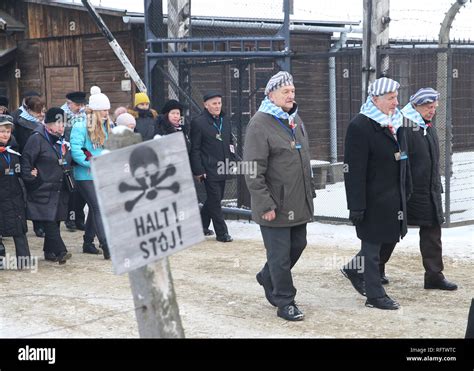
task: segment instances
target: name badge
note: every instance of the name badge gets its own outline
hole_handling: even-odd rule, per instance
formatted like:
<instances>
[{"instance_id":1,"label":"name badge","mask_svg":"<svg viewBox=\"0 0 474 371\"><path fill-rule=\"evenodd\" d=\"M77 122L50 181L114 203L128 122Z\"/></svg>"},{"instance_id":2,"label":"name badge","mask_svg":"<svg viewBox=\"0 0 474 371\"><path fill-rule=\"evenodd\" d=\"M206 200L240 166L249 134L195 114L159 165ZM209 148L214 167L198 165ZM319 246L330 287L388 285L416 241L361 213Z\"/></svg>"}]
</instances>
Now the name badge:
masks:
<instances>
[{"instance_id":1,"label":"name badge","mask_svg":"<svg viewBox=\"0 0 474 371\"><path fill-rule=\"evenodd\" d=\"M295 148L295 149L299 149L298 150L302 148L302 145L298 143L296 143Z\"/></svg>"},{"instance_id":2,"label":"name badge","mask_svg":"<svg viewBox=\"0 0 474 371\"><path fill-rule=\"evenodd\" d=\"M67 165L67 161L63 159L58 159L58 161L59 165L64 166L62 165Z\"/></svg>"},{"instance_id":3,"label":"name badge","mask_svg":"<svg viewBox=\"0 0 474 371\"><path fill-rule=\"evenodd\" d=\"M222 141L222 137L221 134L216 134L216 139L220 141Z\"/></svg>"},{"instance_id":4,"label":"name badge","mask_svg":"<svg viewBox=\"0 0 474 371\"><path fill-rule=\"evenodd\" d=\"M407 156L406 152L402 151L400 152L396 152L394 155L396 161L405 160L409 157Z\"/></svg>"},{"instance_id":5,"label":"name badge","mask_svg":"<svg viewBox=\"0 0 474 371\"><path fill-rule=\"evenodd\" d=\"M8 176L13 176L14 174L14 170L9 168L7 169L5 169L5 175Z\"/></svg>"}]
</instances>

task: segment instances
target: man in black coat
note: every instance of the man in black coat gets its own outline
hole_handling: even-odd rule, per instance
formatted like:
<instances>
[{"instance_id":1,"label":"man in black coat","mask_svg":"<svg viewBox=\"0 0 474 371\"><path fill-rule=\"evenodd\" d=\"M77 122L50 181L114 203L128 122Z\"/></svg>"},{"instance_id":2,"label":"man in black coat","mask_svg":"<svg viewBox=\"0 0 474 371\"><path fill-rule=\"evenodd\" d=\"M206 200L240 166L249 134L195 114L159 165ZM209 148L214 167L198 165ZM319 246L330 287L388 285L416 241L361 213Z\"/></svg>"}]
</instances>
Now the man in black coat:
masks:
<instances>
[{"instance_id":1,"label":"man in black coat","mask_svg":"<svg viewBox=\"0 0 474 371\"><path fill-rule=\"evenodd\" d=\"M226 173L218 170L224 168L225 160L231 158L231 154L234 150L231 133L231 126L229 120L222 111L222 95L217 92L209 92L204 95L203 99L205 108L201 114L192 120L191 125L191 152L190 156L191 166L193 174L200 182L204 182L207 198L201 210L201 217L205 236L214 234L209 228L211 218L213 223L216 235L216 239L221 242L231 242L232 238L229 234L222 212L221 203L225 189Z\"/></svg>"},{"instance_id":2,"label":"man in black coat","mask_svg":"<svg viewBox=\"0 0 474 371\"><path fill-rule=\"evenodd\" d=\"M369 95L359 114L349 124L345 140L344 165L344 173L347 201L351 220L356 227L357 235L361 242L361 250L341 271L348 278L359 293L367 296L365 306L391 310L399 308L399 304L387 295L380 281L379 268L379 256L382 244L398 242L407 232L406 215L406 178L407 160L406 139L397 100L399 83L384 77L374 81L369 88Z\"/></svg>"},{"instance_id":3,"label":"man in black coat","mask_svg":"<svg viewBox=\"0 0 474 371\"><path fill-rule=\"evenodd\" d=\"M406 120L408 147L408 155L410 159L410 168L413 185L413 192L407 203L408 224L419 226L420 244L423 265L425 269L424 280L424 289L457 290L457 285L446 280L442 272L444 268L442 257L441 226L444 222L441 193L442 187L439 169L439 143L436 129L432 124L432 120L435 114L438 103L439 93L431 88L422 88L412 95L409 102L401 111ZM380 271L385 272L385 264L388 262L396 243L383 245L380 256Z\"/></svg>"}]
</instances>

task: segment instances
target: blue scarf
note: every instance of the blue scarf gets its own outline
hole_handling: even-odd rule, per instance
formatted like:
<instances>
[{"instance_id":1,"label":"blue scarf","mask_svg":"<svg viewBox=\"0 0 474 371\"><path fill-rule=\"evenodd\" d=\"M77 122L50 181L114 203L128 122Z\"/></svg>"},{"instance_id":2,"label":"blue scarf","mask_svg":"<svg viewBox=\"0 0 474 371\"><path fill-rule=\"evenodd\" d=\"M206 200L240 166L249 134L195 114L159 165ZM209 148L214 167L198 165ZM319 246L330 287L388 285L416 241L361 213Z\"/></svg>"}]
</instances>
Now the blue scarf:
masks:
<instances>
[{"instance_id":1,"label":"blue scarf","mask_svg":"<svg viewBox=\"0 0 474 371\"><path fill-rule=\"evenodd\" d=\"M42 123L38 119L30 114L25 110L20 114L20 117L26 119L24 120L30 121L36 123Z\"/></svg>"},{"instance_id":2,"label":"blue scarf","mask_svg":"<svg viewBox=\"0 0 474 371\"><path fill-rule=\"evenodd\" d=\"M401 111L402 115L409 120L415 123L422 128L426 130L427 126L428 127L426 123L420 113L414 109L413 105L409 102Z\"/></svg>"},{"instance_id":3,"label":"blue scarf","mask_svg":"<svg viewBox=\"0 0 474 371\"><path fill-rule=\"evenodd\" d=\"M372 96L369 95L365 103L361 107L360 113L370 118L378 123L382 127L389 127L393 128L392 132L394 135L403 124L403 117L399 109L395 109L395 113L391 117L385 114L378 109L375 105L372 100Z\"/></svg>"},{"instance_id":4,"label":"blue scarf","mask_svg":"<svg viewBox=\"0 0 474 371\"><path fill-rule=\"evenodd\" d=\"M82 109L77 113L72 112L69 107L67 103L65 103L62 107L61 105L61 109L63 109L66 114L68 122L71 126L73 125L75 121L82 119L86 119L86 114L84 109Z\"/></svg>"},{"instance_id":5,"label":"blue scarf","mask_svg":"<svg viewBox=\"0 0 474 371\"><path fill-rule=\"evenodd\" d=\"M294 119L297 114L297 106L295 110L291 115L281 109L282 108L275 105L275 104L270 101L268 97L265 97L265 98L262 102L258 110L258 111L269 114L273 116L277 117L280 119L288 120L290 122L294 122Z\"/></svg>"}]
</instances>

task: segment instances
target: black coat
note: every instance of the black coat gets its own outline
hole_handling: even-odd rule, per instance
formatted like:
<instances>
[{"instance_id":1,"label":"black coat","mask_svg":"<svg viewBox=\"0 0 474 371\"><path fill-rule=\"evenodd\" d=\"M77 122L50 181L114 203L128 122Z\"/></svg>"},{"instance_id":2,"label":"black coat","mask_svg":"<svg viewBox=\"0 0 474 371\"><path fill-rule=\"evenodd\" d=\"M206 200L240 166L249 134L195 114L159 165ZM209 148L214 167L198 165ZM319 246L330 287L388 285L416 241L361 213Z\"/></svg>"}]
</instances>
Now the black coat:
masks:
<instances>
[{"instance_id":1,"label":"black coat","mask_svg":"<svg viewBox=\"0 0 474 371\"><path fill-rule=\"evenodd\" d=\"M409 152L411 176L413 184L413 191L410 198L407 203L408 225L426 226L430 226L434 224L442 224L444 220L441 195L442 191L442 187L439 169L439 143L437 133L435 127L428 127L426 131L426 137L423 129L416 126L410 125L411 127L407 129L408 153Z\"/></svg>"},{"instance_id":2,"label":"black coat","mask_svg":"<svg viewBox=\"0 0 474 371\"><path fill-rule=\"evenodd\" d=\"M21 171L27 190L27 217L29 220L48 221L61 221L67 219L69 193L65 185L64 176L64 170L70 170L71 156L69 149L63 157L67 162L67 166L60 166L58 154L46 138L43 126L39 127L33 132L25 146L21 159ZM37 167L38 175L36 178L31 175L31 170ZM58 150L59 146L55 145ZM51 142L55 142L54 138Z\"/></svg>"},{"instance_id":3,"label":"black coat","mask_svg":"<svg viewBox=\"0 0 474 371\"><path fill-rule=\"evenodd\" d=\"M134 116L136 120L136 126L134 130L136 133L140 133L142 137L143 141L151 140L157 133L157 123L158 113L152 109L147 110L128 110L128 112Z\"/></svg>"},{"instance_id":4,"label":"black coat","mask_svg":"<svg viewBox=\"0 0 474 371\"><path fill-rule=\"evenodd\" d=\"M7 162L3 155L0 155L0 236L20 236L27 232L27 228L25 210L24 192L20 176L20 157L13 153L9 153L10 159L10 167L14 172L12 176L4 174L8 167ZM13 137L8 144L14 149L15 143Z\"/></svg>"},{"instance_id":5,"label":"black coat","mask_svg":"<svg viewBox=\"0 0 474 371\"><path fill-rule=\"evenodd\" d=\"M158 118L157 130L157 134L163 136L177 132L182 132L185 140L188 153L190 153L191 143L189 137L189 125L180 125L179 131L175 126L171 124L166 116L160 115Z\"/></svg>"},{"instance_id":6,"label":"black coat","mask_svg":"<svg viewBox=\"0 0 474 371\"><path fill-rule=\"evenodd\" d=\"M35 129L42 126L42 124L35 122L27 120L23 117L19 117L17 122L15 124L13 134L18 144L19 152L22 153L28 139Z\"/></svg>"},{"instance_id":7,"label":"black coat","mask_svg":"<svg viewBox=\"0 0 474 371\"><path fill-rule=\"evenodd\" d=\"M407 152L406 145L405 128L399 128L397 135L399 145L388 128L384 128L364 115L358 114L349 125L345 139L344 166L344 175L348 210L365 210L364 219L356 228L357 236L362 240L374 243L391 243L399 241L407 232L406 207L407 177L407 160L395 160L395 153L401 150Z\"/></svg>"},{"instance_id":8,"label":"black coat","mask_svg":"<svg viewBox=\"0 0 474 371\"><path fill-rule=\"evenodd\" d=\"M230 149L230 145L233 144L231 133L231 125L229 120L225 114L221 113L220 118L214 119L209 112L205 109L202 113L191 121L191 151L190 158L192 171L194 175L199 175L206 174L208 180L222 181L227 178L226 174L217 174L218 161L232 160ZM222 140L217 139L218 129L212 124L216 123L217 127L220 127L220 121L222 118L222 130L221 134Z\"/></svg>"}]
</instances>

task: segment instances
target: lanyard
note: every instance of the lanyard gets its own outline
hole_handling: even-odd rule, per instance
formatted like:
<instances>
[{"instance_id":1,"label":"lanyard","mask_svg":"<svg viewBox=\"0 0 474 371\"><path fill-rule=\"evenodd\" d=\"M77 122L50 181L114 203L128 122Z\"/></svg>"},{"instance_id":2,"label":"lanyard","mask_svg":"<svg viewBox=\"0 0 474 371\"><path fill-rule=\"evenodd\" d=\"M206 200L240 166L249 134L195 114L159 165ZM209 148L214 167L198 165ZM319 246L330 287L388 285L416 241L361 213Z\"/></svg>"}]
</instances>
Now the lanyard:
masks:
<instances>
[{"instance_id":1,"label":"lanyard","mask_svg":"<svg viewBox=\"0 0 474 371\"><path fill-rule=\"evenodd\" d=\"M47 140L52 147L54 151L58 157L60 161L61 165L62 163L62 156L63 158L62 149L62 142L58 144L60 144L60 150L58 151L55 146L51 141L50 136L49 138L49 134L46 129L47 128L44 128L45 136Z\"/></svg>"},{"instance_id":2,"label":"lanyard","mask_svg":"<svg viewBox=\"0 0 474 371\"><path fill-rule=\"evenodd\" d=\"M291 138L291 139L296 141L296 137L295 130L294 128L288 128L277 116L273 116L277 121L289 134Z\"/></svg>"},{"instance_id":3,"label":"lanyard","mask_svg":"<svg viewBox=\"0 0 474 371\"><path fill-rule=\"evenodd\" d=\"M221 116L220 120L220 124L219 127L217 126L215 122L213 122L213 126L215 127L218 132L218 134L221 134L222 130L222 123L223 121Z\"/></svg>"},{"instance_id":4,"label":"lanyard","mask_svg":"<svg viewBox=\"0 0 474 371\"><path fill-rule=\"evenodd\" d=\"M8 166L8 170L10 168L11 160L10 154L7 152L3 152L5 153L1 153L6 162Z\"/></svg>"}]
</instances>

